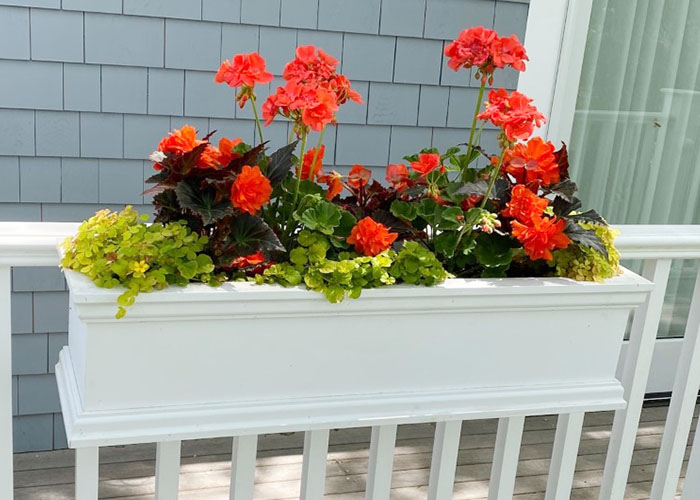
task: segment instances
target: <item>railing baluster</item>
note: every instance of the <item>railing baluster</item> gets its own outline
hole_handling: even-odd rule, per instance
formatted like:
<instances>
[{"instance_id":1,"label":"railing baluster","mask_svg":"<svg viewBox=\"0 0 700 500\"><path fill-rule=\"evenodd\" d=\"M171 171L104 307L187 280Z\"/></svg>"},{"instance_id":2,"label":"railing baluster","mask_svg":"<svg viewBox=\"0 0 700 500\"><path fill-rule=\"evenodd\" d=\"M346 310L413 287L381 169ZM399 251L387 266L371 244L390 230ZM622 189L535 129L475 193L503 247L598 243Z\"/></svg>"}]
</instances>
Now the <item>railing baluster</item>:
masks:
<instances>
[{"instance_id":1,"label":"railing baluster","mask_svg":"<svg viewBox=\"0 0 700 500\"><path fill-rule=\"evenodd\" d=\"M232 456L230 491L230 500L252 500L253 497L258 435L247 435L233 437Z\"/></svg>"},{"instance_id":2,"label":"railing baluster","mask_svg":"<svg viewBox=\"0 0 700 500\"><path fill-rule=\"evenodd\" d=\"M11 268L6 266L0 266L0 498L13 499L13 450L12 407L11 329Z\"/></svg>"},{"instance_id":3,"label":"railing baluster","mask_svg":"<svg viewBox=\"0 0 700 500\"><path fill-rule=\"evenodd\" d=\"M700 429L696 429L689 460L686 472L686 475L681 500L697 500L700 496Z\"/></svg>"},{"instance_id":4,"label":"railing baluster","mask_svg":"<svg viewBox=\"0 0 700 500\"><path fill-rule=\"evenodd\" d=\"M324 497L325 486L326 464L329 439L329 429L305 431L304 450L302 472L300 496L300 500L320 500Z\"/></svg>"},{"instance_id":5,"label":"railing baluster","mask_svg":"<svg viewBox=\"0 0 700 500\"><path fill-rule=\"evenodd\" d=\"M651 500L671 500L675 498L677 489L687 441L690 430L700 383L700 271L696 280L679 361L659 455L656 467L651 494Z\"/></svg>"},{"instance_id":6,"label":"railing baluster","mask_svg":"<svg viewBox=\"0 0 700 500\"><path fill-rule=\"evenodd\" d=\"M155 496L156 500L172 500L177 499L178 495L181 448L181 441L175 440L176 441L157 442L156 460Z\"/></svg>"},{"instance_id":7,"label":"railing baluster","mask_svg":"<svg viewBox=\"0 0 700 500\"><path fill-rule=\"evenodd\" d=\"M397 430L397 425L388 425L376 426L372 428L366 492L365 496L366 500L388 500L390 492L393 469L394 449Z\"/></svg>"},{"instance_id":8,"label":"railing baluster","mask_svg":"<svg viewBox=\"0 0 700 500\"><path fill-rule=\"evenodd\" d=\"M450 500L452 497L460 439L461 428L462 422L458 420L437 422L433 447L429 480L428 496L428 500Z\"/></svg>"},{"instance_id":9,"label":"railing baluster","mask_svg":"<svg viewBox=\"0 0 700 500\"><path fill-rule=\"evenodd\" d=\"M646 302L638 308L634 315L630 339L622 375L625 399L628 403L626 408L615 412L613 426L605 464L604 473L599 495L599 500L623 500L633 452L648 377L650 368L671 265L671 259L648 260L644 262L643 276L656 284Z\"/></svg>"},{"instance_id":10,"label":"railing baluster","mask_svg":"<svg viewBox=\"0 0 700 500\"><path fill-rule=\"evenodd\" d=\"M98 500L99 478L99 447L87 447L85 448L77 448L75 454L75 500Z\"/></svg>"},{"instance_id":11,"label":"railing baluster","mask_svg":"<svg viewBox=\"0 0 700 500\"><path fill-rule=\"evenodd\" d=\"M488 500L511 500L513 496L523 430L525 418L524 416L500 418L499 420L488 493Z\"/></svg>"},{"instance_id":12,"label":"railing baluster","mask_svg":"<svg viewBox=\"0 0 700 500\"><path fill-rule=\"evenodd\" d=\"M585 413L581 412L566 414L560 414L558 418L546 491L545 500L569 500L570 498L577 457Z\"/></svg>"}]
</instances>

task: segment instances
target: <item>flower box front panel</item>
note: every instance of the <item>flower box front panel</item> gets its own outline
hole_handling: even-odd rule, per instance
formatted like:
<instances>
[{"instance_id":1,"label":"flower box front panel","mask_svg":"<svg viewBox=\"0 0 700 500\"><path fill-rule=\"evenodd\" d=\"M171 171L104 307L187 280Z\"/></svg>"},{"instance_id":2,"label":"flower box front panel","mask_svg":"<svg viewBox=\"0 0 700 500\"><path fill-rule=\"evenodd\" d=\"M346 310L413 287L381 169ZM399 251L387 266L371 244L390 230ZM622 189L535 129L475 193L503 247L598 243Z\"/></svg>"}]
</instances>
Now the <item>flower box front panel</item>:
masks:
<instances>
[{"instance_id":1,"label":"flower box front panel","mask_svg":"<svg viewBox=\"0 0 700 500\"><path fill-rule=\"evenodd\" d=\"M123 320L114 319L117 290L98 289L86 277L70 271L66 273L71 292L69 350L84 411L163 407L195 404L262 402L458 391L495 390L541 387L587 387L616 384L615 374L622 338L630 311L643 301L651 284L629 272L603 283L581 283L559 278L454 280L433 288L401 286L364 291L362 298L329 305L322 296L303 290L231 282L217 289L195 284L142 295Z\"/></svg>"}]
</instances>

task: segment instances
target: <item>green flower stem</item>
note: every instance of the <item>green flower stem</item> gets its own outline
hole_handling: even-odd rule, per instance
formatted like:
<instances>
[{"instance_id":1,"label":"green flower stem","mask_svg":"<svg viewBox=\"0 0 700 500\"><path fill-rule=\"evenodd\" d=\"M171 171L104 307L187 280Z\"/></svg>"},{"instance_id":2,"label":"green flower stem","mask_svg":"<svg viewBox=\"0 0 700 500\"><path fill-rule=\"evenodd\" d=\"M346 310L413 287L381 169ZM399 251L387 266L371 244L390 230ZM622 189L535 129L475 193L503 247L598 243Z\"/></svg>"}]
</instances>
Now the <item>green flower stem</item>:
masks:
<instances>
[{"instance_id":1,"label":"green flower stem","mask_svg":"<svg viewBox=\"0 0 700 500\"><path fill-rule=\"evenodd\" d=\"M256 104L256 99L255 95L251 95L250 99L255 119L258 136L261 144L264 142L263 134L258 112Z\"/></svg>"},{"instance_id":2,"label":"green flower stem","mask_svg":"<svg viewBox=\"0 0 700 500\"><path fill-rule=\"evenodd\" d=\"M317 144L315 150L312 163L309 172L309 180L313 180L313 174L316 161L317 161L320 149L323 143L325 132L325 126L320 132ZM302 158L302 164L303 162L303 156Z\"/></svg>"},{"instance_id":3,"label":"green flower stem","mask_svg":"<svg viewBox=\"0 0 700 500\"><path fill-rule=\"evenodd\" d=\"M485 91L486 83L485 81L482 81L473 115L469 138L467 148L467 158L470 158L473 149L474 143L474 135L476 127L477 119L478 114L481 109L483 96ZM466 168L461 172L462 180L466 182Z\"/></svg>"},{"instance_id":4,"label":"green flower stem","mask_svg":"<svg viewBox=\"0 0 700 500\"><path fill-rule=\"evenodd\" d=\"M487 189L483 199L480 205L481 208L484 208L487 202L492 190L496 180L500 172L504 157L505 153L508 148L507 146L504 146L499 157L499 159L495 169L494 170L491 175Z\"/></svg>"},{"instance_id":5,"label":"green flower stem","mask_svg":"<svg viewBox=\"0 0 700 500\"><path fill-rule=\"evenodd\" d=\"M290 212L286 222L284 230L285 232L285 239L291 236L291 228L293 216L295 211L301 182L301 174L303 159L306 147L306 143L308 132L304 131L301 138L301 148L296 172L297 178Z\"/></svg>"}]
</instances>

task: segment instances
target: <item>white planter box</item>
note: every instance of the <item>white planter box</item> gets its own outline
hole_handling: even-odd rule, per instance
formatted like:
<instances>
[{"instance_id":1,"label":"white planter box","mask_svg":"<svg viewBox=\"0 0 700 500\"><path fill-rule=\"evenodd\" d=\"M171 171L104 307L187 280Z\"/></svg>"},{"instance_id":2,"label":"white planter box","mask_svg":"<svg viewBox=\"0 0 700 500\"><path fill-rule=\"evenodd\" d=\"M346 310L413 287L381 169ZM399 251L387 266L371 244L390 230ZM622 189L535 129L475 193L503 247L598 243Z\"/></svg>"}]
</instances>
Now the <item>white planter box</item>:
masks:
<instances>
[{"instance_id":1,"label":"white planter box","mask_svg":"<svg viewBox=\"0 0 700 500\"><path fill-rule=\"evenodd\" d=\"M73 445L129 443L165 435L200 437L358 424L407 416L414 421L436 420L435 415L463 418L618 408L624 405L621 386L614 376L629 312L645 300L653 285L630 271L604 283L582 283L559 278L452 280L434 288L401 286L364 291L360 299L329 305L321 295L304 290L231 282L219 288L197 285L140 295L124 319L115 320L117 290L98 289L85 276L67 270L70 299L69 345L61 354L57 375L69 441Z\"/></svg>"}]
</instances>

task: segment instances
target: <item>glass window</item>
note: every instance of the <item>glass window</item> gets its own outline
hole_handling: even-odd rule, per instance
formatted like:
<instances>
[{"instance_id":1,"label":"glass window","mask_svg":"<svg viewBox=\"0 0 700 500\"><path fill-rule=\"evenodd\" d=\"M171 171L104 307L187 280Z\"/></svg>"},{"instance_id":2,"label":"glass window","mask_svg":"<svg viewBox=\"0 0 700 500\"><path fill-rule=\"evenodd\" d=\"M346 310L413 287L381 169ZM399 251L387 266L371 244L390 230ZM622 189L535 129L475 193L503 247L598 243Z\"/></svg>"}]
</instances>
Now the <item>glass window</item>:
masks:
<instances>
[{"instance_id":1,"label":"glass window","mask_svg":"<svg viewBox=\"0 0 700 500\"><path fill-rule=\"evenodd\" d=\"M594 0L570 146L572 176L578 181L585 206L596 207L612 224L699 224L700 217L700 2L693 0ZM673 265L660 336L682 336L697 269L696 262L677 262Z\"/></svg>"}]
</instances>

